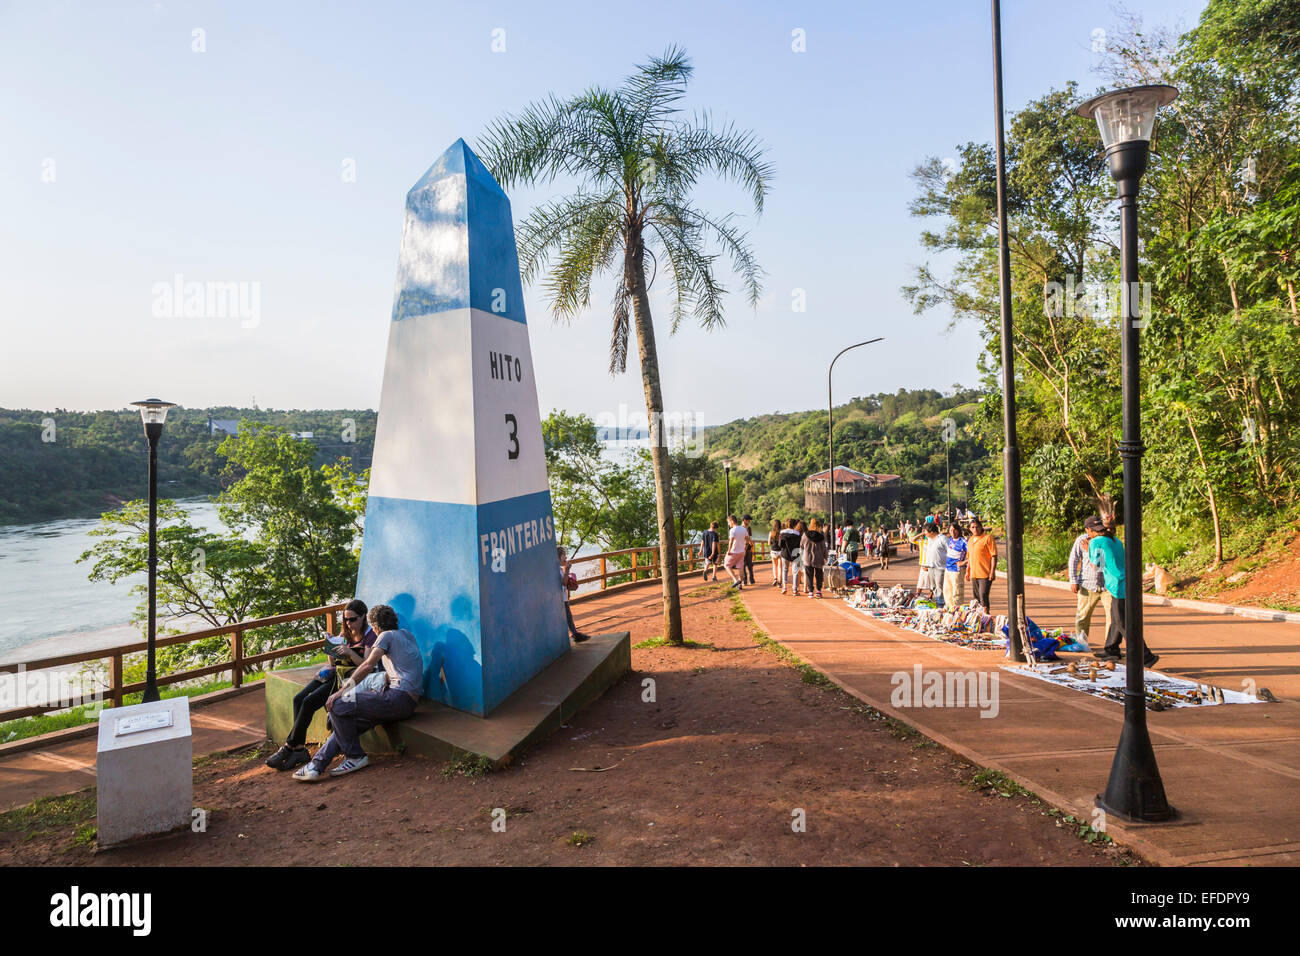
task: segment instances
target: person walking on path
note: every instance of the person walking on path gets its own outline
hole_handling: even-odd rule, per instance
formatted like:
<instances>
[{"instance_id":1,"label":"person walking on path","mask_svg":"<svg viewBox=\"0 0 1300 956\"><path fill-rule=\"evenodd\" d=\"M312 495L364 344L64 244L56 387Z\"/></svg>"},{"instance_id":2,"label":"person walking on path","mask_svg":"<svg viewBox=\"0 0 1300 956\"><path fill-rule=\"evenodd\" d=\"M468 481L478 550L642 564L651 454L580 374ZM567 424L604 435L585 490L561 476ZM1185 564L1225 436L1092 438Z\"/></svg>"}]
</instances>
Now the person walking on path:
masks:
<instances>
[{"instance_id":1,"label":"person walking on path","mask_svg":"<svg viewBox=\"0 0 1300 956\"><path fill-rule=\"evenodd\" d=\"M713 571L713 578L716 582L717 569L719 562L719 539L717 522L713 521L703 533L701 544L701 554L703 561L703 581L710 581L710 571Z\"/></svg>"},{"instance_id":2,"label":"person walking on path","mask_svg":"<svg viewBox=\"0 0 1300 956\"><path fill-rule=\"evenodd\" d=\"M737 590L743 589L744 581L744 561L749 534L746 528L742 526L735 515L729 515L727 519L729 526L729 546L725 561L725 566L732 581L732 587Z\"/></svg>"},{"instance_id":3,"label":"person walking on path","mask_svg":"<svg viewBox=\"0 0 1300 956\"><path fill-rule=\"evenodd\" d=\"M986 533L979 519L975 518L971 520L971 536L967 542L968 555L966 573L967 579L971 581L974 598L978 601L987 613L991 613L990 593L992 584L996 577L996 564L998 553L994 536L990 533Z\"/></svg>"},{"instance_id":4,"label":"person walking on path","mask_svg":"<svg viewBox=\"0 0 1300 956\"><path fill-rule=\"evenodd\" d=\"M772 564L772 587L779 586L781 582L780 575L781 562L780 547L780 538L782 526L780 519L774 519L768 536L769 552Z\"/></svg>"},{"instance_id":5,"label":"person walking on path","mask_svg":"<svg viewBox=\"0 0 1300 956\"><path fill-rule=\"evenodd\" d=\"M1112 616L1104 648L1094 653L1096 659L1119 661L1123 659L1121 645L1125 639L1125 609L1126 591L1124 546L1109 529L1104 528L1101 532L1094 535L1089 544L1089 560L1102 569L1105 587L1111 596ZM1143 647L1144 667L1153 667L1159 657L1147 647ZM1142 600L1139 592L1135 600Z\"/></svg>"},{"instance_id":6,"label":"person walking on path","mask_svg":"<svg viewBox=\"0 0 1300 956\"><path fill-rule=\"evenodd\" d=\"M780 577L781 583L781 593L786 595L791 576L793 577L797 595L798 591L798 578L795 570L800 548L801 533L796 530L797 519L789 519L786 528L782 530L779 539L779 543L781 558Z\"/></svg>"},{"instance_id":7,"label":"person walking on path","mask_svg":"<svg viewBox=\"0 0 1300 956\"><path fill-rule=\"evenodd\" d=\"M801 552L806 571L807 594L811 598L821 598L824 581L823 570L828 554L828 540L821 530L819 520L814 517L810 522L807 529L801 537Z\"/></svg>"},{"instance_id":8,"label":"person walking on path","mask_svg":"<svg viewBox=\"0 0 1300 956\"><path fill-rule=\"evenodd\" d=\"M877 537L877 548L881 570L887 570L889 566L891 554L891 548L890 535L887 529L882 525Z\"/></svg>"},{"instance_id":9,"label":"person walking on path","mask_svg":"<svg viewBox=\"0 0 1300 956\"><path fill-rule=\"evenodd\" d=\"M753 585L755 581L754 574L754 547L751 524L752 519L749 514L742 517L742 525L746 533L746 543L744 555L744 562L742 579L744 584Z\"/></svg>"},{"instance_id":10,"label":"person walking on path","mask_svg":"<svg viewBox=\"0 0 1300 956\"><path fill-rule=\"evenodd\" d=\"M1105 524L1098 516L1091 515L1084 520L1084 530L1074 541L1068 561L1068 574L1071 590L1076 596L1075 631L1086 640L1090 640L1090 631L1093 614L1099 602L1103 604L1106 618L1106 634L1110 633L1113 614L1110 596L1104 585L1101 571L1089 558L1090 542L1105 531Z\"/></svg>"},{"instance_id":11,"label":"person walking on path","mask_svg":"<svg viewBox=\"0 0 1300 956\"><path fill-rule=\"evenodd\" d=\"M951 610L963 605L965 598L965 578L968 565L968 545L964 538L960 524L955 519L949 522L949 536L945 556L945 567L943 584L945 608Z\"/></svg>"}]
</instances>

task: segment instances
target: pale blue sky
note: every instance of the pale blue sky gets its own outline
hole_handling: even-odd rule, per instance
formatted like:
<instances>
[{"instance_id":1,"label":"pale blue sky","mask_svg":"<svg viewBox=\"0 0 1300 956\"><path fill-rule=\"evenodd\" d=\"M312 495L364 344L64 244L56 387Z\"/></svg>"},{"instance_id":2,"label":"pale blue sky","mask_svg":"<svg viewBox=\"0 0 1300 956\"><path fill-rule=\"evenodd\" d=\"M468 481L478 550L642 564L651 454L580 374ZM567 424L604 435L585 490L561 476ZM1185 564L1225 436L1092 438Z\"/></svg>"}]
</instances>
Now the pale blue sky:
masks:
<instances>
[{"instance_id":1,"label":"pale blue sky","mask_svg":"<svg viewBox=\"0 0 1300 956\"><path fill-rule=\"evenodd\" d=\"M756 313L735 298L724 331L659 332L666 408L697 413L710 424L748 415L823 406L826 362L842 345L883 334L887 341L842 359L836 373L837 398L907 387L974 384L978 337L972 326L946 332L947 316L914 317L898 291L924 257L907 204L915 192L908 173L927 155L952 156L958 143L992 139L990 4L957 0L923 3L668 2L615 6L592 3L0 2L0 309L5 327L0 407L116 408L149 393L189 406L259 403L263 407L375 407L378 403L405 193L457 136L473 144L491 118L551 92L564 96L592 84L617 85L636 63L677 43L693 56L697 73L687 101L754 129L768 143L777 174L767 211L752 227L752 241L766 272L766 296ZM1117 20L1108 0L1008 0L1003 4L1006 101L1010 109L1074 78L1087 90L1101 86L1092 34ZM599 413L644 408L639 374L607 375L608 309L605 299L572 325L553 324L536 289L526 295L541 408ZM183 279L258 284L257 319L154 317L154 287ZM1192 27L1204 0L1155 0L1130 5L1150 26ZM746 211L738 189L709 185L697 196L706 209ZM516 221L544 193L512 193ZM807 313L791 310L794 289L806 290ZM794 29L806 32L806 53L791 50ZM497 28L504 30L505 52L491 50ZM201 29L205 52L194 52L194 29Z\"/></svg>"}]
</instances>

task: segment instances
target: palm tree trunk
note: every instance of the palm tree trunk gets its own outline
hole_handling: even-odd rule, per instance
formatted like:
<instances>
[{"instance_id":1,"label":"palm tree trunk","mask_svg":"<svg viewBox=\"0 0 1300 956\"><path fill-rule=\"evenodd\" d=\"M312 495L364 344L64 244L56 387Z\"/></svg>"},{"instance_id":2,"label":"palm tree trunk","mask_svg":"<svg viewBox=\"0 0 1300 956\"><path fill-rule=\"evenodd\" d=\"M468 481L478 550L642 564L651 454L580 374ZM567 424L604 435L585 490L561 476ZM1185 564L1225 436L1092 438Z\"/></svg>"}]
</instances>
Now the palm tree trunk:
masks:
<instances>
[{"instance_id":1,"label":"palm tree trunk","mask_svg":"<svg viewBox=\"0 0 1300 956\"><path fill-rule=\"evenodd\" d=\"M672 499L670 462L663 419L664 406L660 382L654 331L645 279L641 243L629 243L628 256L632 281L631 303L648 418L650 426L651 453L655 485L663 603L664 638L670 643L679 644L683 642L680 599L677 575L677 547Z\"/></svg>"}]
</instances>

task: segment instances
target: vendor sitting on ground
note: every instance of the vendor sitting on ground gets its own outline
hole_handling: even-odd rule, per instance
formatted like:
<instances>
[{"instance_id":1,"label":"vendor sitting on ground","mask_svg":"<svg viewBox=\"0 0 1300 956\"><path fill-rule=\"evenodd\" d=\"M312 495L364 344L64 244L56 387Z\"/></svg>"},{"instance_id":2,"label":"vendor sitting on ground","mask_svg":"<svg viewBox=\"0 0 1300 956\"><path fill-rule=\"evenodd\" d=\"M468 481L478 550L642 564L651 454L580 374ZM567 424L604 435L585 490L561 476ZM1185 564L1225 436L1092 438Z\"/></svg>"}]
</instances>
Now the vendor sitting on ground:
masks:
<instances>
[{"instance_id":1,"label":"vendor sitting on ground","mask_svg":"<svg viewBox=\"0 0 1300 956\"><path fill-rule=\"evenodd\" d=\"M361 734L377 725L409 718L414 712L423 688L423 657L413 635L409 631L399 630L396 612L388 605L377 605L369 610L367 619L379 635L364 660L325 704L333 731L311 760L293 774L295 779L306 782L321 780L332 761L341 753L346 757L336 768L328 770L331 776L342 776L367 767L370 762L359 740Z\"/></svg>"}]
</instances>

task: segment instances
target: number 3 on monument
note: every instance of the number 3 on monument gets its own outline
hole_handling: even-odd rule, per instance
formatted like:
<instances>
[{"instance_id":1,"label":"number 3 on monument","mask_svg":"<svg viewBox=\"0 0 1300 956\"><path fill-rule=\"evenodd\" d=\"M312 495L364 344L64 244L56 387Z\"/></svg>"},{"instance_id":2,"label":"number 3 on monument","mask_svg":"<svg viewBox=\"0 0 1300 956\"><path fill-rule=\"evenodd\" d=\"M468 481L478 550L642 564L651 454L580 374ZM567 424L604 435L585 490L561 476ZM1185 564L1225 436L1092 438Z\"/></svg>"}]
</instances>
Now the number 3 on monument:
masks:
<instances>
[{"instance_id":1,"label":"number 3 on monument","mask_svg":"<svg viewBox=\"0 0 1300 956\"><path fill-rule=\"evenodd\" d=\"M517 436L517 422L515 414L505 414L504 418L506 423L509 427L509 433L508 437L512 446L508 453L508 459L513 460L518 459L520 448Z\"/></svg>"}]
</instances>

